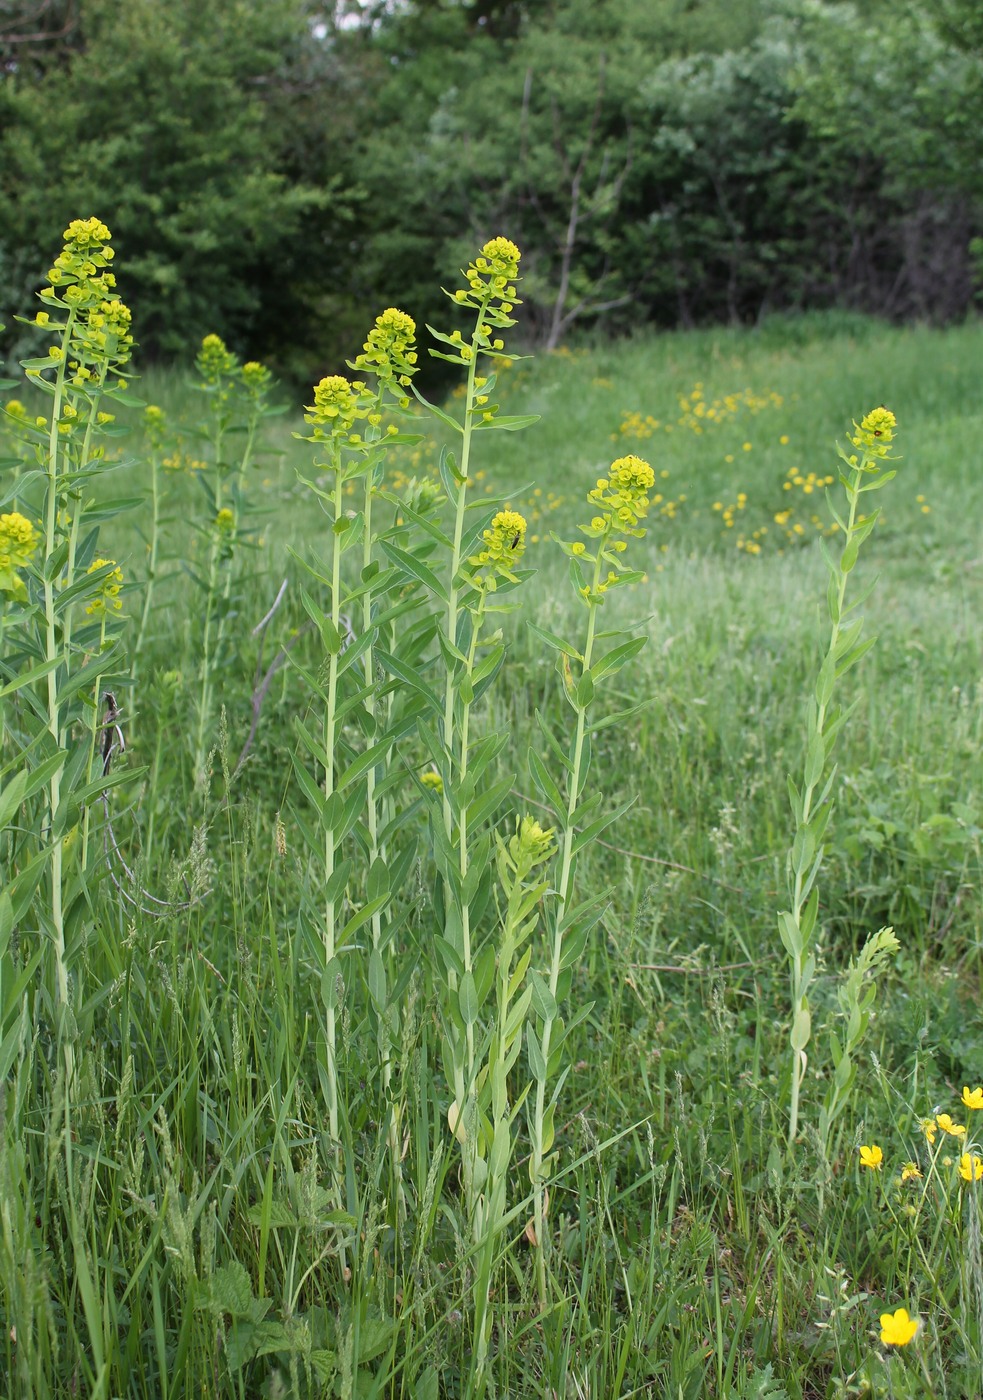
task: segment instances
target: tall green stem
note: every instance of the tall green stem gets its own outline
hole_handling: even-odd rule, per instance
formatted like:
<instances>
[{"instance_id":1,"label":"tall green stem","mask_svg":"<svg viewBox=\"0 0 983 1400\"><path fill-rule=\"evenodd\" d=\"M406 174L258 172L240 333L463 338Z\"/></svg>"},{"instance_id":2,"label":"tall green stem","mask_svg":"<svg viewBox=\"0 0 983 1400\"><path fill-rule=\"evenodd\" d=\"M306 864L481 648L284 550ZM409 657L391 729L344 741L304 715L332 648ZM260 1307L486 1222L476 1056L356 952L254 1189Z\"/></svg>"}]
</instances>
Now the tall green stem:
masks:
<instances>
[{"instance_id":1,"label":"tall green stem","mask_svg":"<svg viewBox=\"0 0 983 1400\"><path fill-rule=\"evenodd\" d=\"M134 680L137 676L141 649L149 619L157 571L159 524L159 452L155 450L151 454L152 523L151 524L151 540L147 583L141 615L133 651L131 673Z\"/></svg>"},{"instance_id":2,"label":"tall green stem","mask_svg":"<svg viewBox=\"0 0 983 1400\"><path fill-rule=\"evenodd\" d=\"M335 643L329 654L328 687L323 730L326 763L324 781L325 804L330 804L334 793L335 774L334 769L339 648ZM330 987L325 1002L326 1075L330 1134L334 1144L339 1141L339 1114L337 1081L335 987ZM340 621L341 545L337 529L343 519L343 487L340 454L335 448L335 482L333 495L334 521L332 560L331 619L337 643ZM325 903L324 947L326 967L330 977L336 954L336 899L330 892ZM324 856L325 880L329 890L335 867L336 844L333 818L326 823Z\"/></svg>"},{"instance_id":3,"label":"tall green stem","mask_svg":"<svg viewBox=\"0 0 983 1400\"><path fill-rule=\"evenodd\" d=\"M792 956L791 992L793 1027L799 1014L808 1013L808 1001L803 984L808 948L805 940L801 939ZM797 1135L801 1083L804 1076L806 1059L804 1050L792 1045L792 1054L788 1144L793 1144ZM827 659L835 659L843 614L843 605L849 574L841 566L837 578L837 605L832 620ZM791 893L791 916L796 928L801 930L802 913L807 896L806 883L810 872L804 866L796 870ZM822 770L813 780L804 783L801 799L802 806L796 822L797 831L805 829L810 820L815 792L822 780ZM853 482L849 492L849 514L845 540L850 541L854 532L863 470L859 464L854 470ZM822 739L829 701L817 696L816 717L812 732Z\"/></svg>"},{"instance_id":4,"label":"tall green stem","mask_svg":"<svg viewBox=\"0 0 983 1400\"><path fill-rule=\"evenodd\" d=\"M56 748L61 747L60 709L58 690L58 663L60 654L56 634L54 580L50 564L55 552L57 513L59 490L59 430L69 347L76 314L73 308L69 312L62 342L63 354L56 374L50 424L47 469L47 494L45 516L45 556L44 579L45 659L49 667L47 676L48 728ZM48 781L48 801L51 832L51 915L55 963L56 1003L63 1014L69 1001L62 900L62 846L60 835L53 829L60 800L60 770L56 770ZM65 1044L66 1069L70 1080L73 1057L71 1045Z\"/></svg>"},{"instance_id":5,"label":"tall green stem","mask_svg":"<svg viewBox=\"0 0 983 1400\"><path fill-rule=\"evenodd\" d=\"M97 675L93 689L93 705L89 739L86 782L91 782L99 723L99 708L102 677ZM83 821L81 865L83 869L87 869L87 857L90 828L91 804L86 804ZM106 613L104 607L101 614L99 649L100 655L105 648L106 632Z\"/></svg>"},{"instance_id":6,"label":"tall green stem","mask_svg":"<svg viewBox=\"0 0 983 1400\"><path fill-rule=\"evenodd\" d=\"M472 353L468 368L459 481L456 508L446 620L446 637L451 646L457 646L460 589L458 579L461 563L474 412L475 385L478 357L478 328L484 319L480 312L471 343ZM455 767L455 705L457 693L456 667L449 664L446 668L443 738L451 769ZM456 1053L453 1068L454 1092L459 1114L465 1115L473 1071L473 1031L469 1024L467 1031L466 1064ZM469 912L466 901L461 911L463 934L462 958L466 973L471 971ZM453 838L453 815L449 792L445 790L443 797L443 812L445 831L449 841ZM466 805L458 814L463 856L466 864ZM448 984L452 997L458 994L458 976L453 968L448 971ZM457 766L466 763L466 746L457 760Z\"/></svg>"},{"instance_id":7,"label":"tall green stem","mask_svg":"<svg viewBox=\"0 0 983 1400\"><path fill-rule=\"evenodd\" d=\"M570 897L573 862L574 819L581 789L587 706L578 704L572 768L564 827L561 865L553 927L549 979L549 990L555 1003L562 963L563 943L563 923ZM540 1050L545 1072L537 1081L532 1140L532 1174L534 1193L534 1217L537 1257L537 1273L541 1307L546 1307L545 1220L543 1162L545 1154L544 1131L548 1069L555 1016L543 1018ZM598 540L590 596L588 626L581 675L590 671L596 628L597 606L595 601L601 573L602 540Z\"/></svg>"}]
</instances>

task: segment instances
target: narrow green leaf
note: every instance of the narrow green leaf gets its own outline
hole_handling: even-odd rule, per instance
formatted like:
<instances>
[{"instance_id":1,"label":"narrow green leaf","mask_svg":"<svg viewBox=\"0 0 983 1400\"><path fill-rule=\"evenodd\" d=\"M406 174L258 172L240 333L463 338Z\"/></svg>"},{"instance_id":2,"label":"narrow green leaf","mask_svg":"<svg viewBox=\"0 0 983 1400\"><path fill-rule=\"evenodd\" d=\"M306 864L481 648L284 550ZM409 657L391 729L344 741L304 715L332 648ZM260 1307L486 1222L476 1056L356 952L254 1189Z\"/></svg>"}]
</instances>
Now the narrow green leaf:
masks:
<instances>
[{"instance_id":1,"label":"narrow green leaf","mask_svg":"<svg viewBox=\"0 0 983 1400\"><path fill-rule=\"evenodd\" d=\"M582 654L575 649L572 645L548 630L539 626L531 621L527 621L527 627L530 632L537 637L553 650L564 654L574 660L582 661Z\"/></svg>"},{"instance_id":2,"label":"narrow green leaf","mask_svg":"<svg viewBox=\"0 0 983 1400\"><path fill-rule=\"evenodd\" d=\"M447 591L442 582L430 568L414 555L390 542L383 540L380 545L388 558L407 575L413 577L437 597L446 603L448 599Z\"/></svg>"}]
</instances>

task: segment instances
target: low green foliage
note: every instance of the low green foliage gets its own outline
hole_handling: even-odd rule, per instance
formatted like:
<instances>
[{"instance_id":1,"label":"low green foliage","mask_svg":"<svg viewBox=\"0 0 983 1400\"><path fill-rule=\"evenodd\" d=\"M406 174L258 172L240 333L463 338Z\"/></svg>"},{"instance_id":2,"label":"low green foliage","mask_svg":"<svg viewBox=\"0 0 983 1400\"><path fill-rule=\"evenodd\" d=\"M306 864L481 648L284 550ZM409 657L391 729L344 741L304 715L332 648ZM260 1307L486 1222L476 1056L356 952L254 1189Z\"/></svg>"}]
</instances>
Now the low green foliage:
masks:
<instances>
[{"instance_id":1,"label":"low green foliage","mask_svg":"<svg viewBox=\"0 0 983 1400\"><path fill-rule=\"evenodd\" d=\"M497 238L472 260L454 302L468 320L433 337L465 384L432 404L408 315L381 314L345 375L327 375L278 432L269 378L208 340L193 377L139 384L151 413L120 384L122 311L103 338L105 230L79 223L49 301L64 324L3 417L0 865L0 1367L11 1393L424 1396L582 1394L746 1397L975 1394L981 1360L979 937L975 909L981 869L976 388L979 330L902 335L852 320L637 342L522 361L509 356L519 250ZM849 508L829 537L737 550L717 502L780 499L793 468L808 486L835 470L834 438L884 432L877 401L897 412L899 461L877 528L859 520L864 465L842 463ZM851 716L837 734L836 810L821 801L830 766L829 671ZM788 1038L806 1000L813 1034L789 1065ZM800 941L783 961L774 921L783 906ZM864 588L871 651L848 608ZM805 769L792 819L785 776ZM822 896L806 914L820 846Z\"/></svg>"}]
</instances>

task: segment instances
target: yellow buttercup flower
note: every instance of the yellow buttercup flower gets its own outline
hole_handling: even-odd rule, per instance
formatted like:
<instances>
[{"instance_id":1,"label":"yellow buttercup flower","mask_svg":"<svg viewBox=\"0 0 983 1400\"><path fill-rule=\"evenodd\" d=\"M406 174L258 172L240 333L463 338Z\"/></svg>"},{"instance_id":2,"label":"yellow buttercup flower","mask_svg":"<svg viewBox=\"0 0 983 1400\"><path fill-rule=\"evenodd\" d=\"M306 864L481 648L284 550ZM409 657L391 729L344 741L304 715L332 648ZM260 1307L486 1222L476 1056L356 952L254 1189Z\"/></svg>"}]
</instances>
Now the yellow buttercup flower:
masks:
<instances>
[{"instance_id":1,"label":"yellow buttercup flower","mask_svg":"<svg viewBox=\"0 0 983 1400\"><path fill-rule=\"evenodd\" d=\"M937 1126L934 1118L922 1119L920 1124L921 1128L925 1135L929 1145L935 1145Z\"/></svg>"},{"instance_id":2,"label":"yellow buttercup flower","mask_svg":"<svg viewBox=\"0 0 983 1400\"><path fill-rule=\"evenodd\" d=\"M892 1314L886 1313L880 1316L881 1331L880 1336L882 1344L889 1346L904 1346L911 1342L921 1324L917 1318L910 1318L905 1308L899 1308Z\"/></svg>"},{"instance_id":3,"label":"yellow buttercup flower","mask_svg":"<svg viewBox=\"0 0 983 1400\"><path fill-rule=\"evenodd\" d=\"M900 1178L902 1183L923 1178L923 1174L916 1163L910 1161L903 1164Z\"/></svg>"},{"instance_id":4,"label":"yellow buttercup flower","mask_svg":"<svg viewBox=\"0 0 983 1400\"><path fill-rule=\"evenodd\" d=\"M983 1110L983 1087L978 1087L971 1091L964 1085L962 1092L962 1097L961 1101L965 1107L974 1110Z\"/></svg>"},{"instance_id":5,"label":"yellow buttercup flower","mask_svg":"<svg viewBox=\"0 0 983 1400\"><path fill-rule=\"evenodd\" d=\"M983 1160L976 1154L963 1153L960 1159L958 1169L961 1177L968 1182L983 1180Z\"/></svg>"},{"instance_id":6,"label":"yellow buttercup flower","mask_svg":"<svg viewBox=\"0 0 983 1400\"><path fill-rule=\"evenodd\" d=\"M874 1144L869 1146L865 1145L860 1147L859 1151L860 1155L860 1165L870 1169L875 1170L880 1169L883 1159L883 1152L880 1146Z\"/></svg>"},{"instance_id":7,"label":"yellow buttercup flower","mask_svg":"<svg viewBox=\"0 0 983 1400\"><path fill-rule=\"evenodd\" d=\"M958 1137L966 1135L966 1130L965 1126L954 1123L950 1115L944 1113L936 1115L936 1122L939 1128L950 1135Z\"/></svg>"}]
</instances>

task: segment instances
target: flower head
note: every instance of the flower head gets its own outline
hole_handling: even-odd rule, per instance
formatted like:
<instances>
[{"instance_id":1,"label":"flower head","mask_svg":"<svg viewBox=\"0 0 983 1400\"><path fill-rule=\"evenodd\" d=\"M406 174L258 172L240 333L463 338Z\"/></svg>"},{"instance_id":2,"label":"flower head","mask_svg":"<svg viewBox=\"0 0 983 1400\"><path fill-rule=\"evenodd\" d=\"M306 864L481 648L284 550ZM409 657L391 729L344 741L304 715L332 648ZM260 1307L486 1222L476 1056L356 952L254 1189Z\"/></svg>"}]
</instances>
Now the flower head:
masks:
<instances>
[{"instance_id":1,"label":"flower head","mask_svg":"<svg viewBox=\"0 0 983 1400\"><path fill-rule=\"evenodd\" d=\"M204 385L210 388L218 387L223 378L233 375L237 367L236 355L229 351L221 337L214 333L208 335L203 339L200 351L196 359L196 367Z\"/></svg>"},{"instance_id":2,"label":"flower head","mask_svg":"<svg viewBox=\"0 0 983 1400\"><path fill-rule=\"evenodd\" d=\"M934 1145L937 1133L937 1126L934 1118L921 1119L920 1125L929 1145Z\"/></svg>"},{"instance_id":3,"label":"flower head","mask_svg":"<svg viewBox=\"0 0 983 1400\"><path fill-rule=\"evenodd\" d=\"M111 611L121 611L122 602L119 596L123 583L123 574L115 559L96 558L89 567L87 572L91 574L108 566L113 566L110 571L100 582L100 591L86 608L87 615L100 615Z\"/></svg>"},{"instance_id":4,"label":"flower head","mask_svg":"<svg viewBox=\"0 0 983 1400\"><path fill-rule=\"evenodd\" d=\"M357 420L366 416L369 410L369 404L362 401L364 396L364 386L358 382L352 383L343 376L333 375L323 378L314 388L314 405L309 405L304 420L315 427L314 440L321 441L329 437L338 438L348 437Z\"/></svg>"},{"instance_id":5,"label":"flower head","mask_svg":"<svg viewBox=\"0 0 983 1400\"><path fill-rule=\"evenodd\" d=\"M943 1113L936 1115L936 1124L947 1134L958 1137L966 1135L966 1126L954 1123L950 1115Z\"/></svg>"},{"instance_id":6,"label":"flower head","mask_svg":"<svg viewBox=\"0 0 983 1400\"><path fill-rule=\"evenodd\" d=\"M963 1086L961 1103L967 1108L973 1110L983 1110L983 1087L977 1087L971 1091L967 1086Z\"/></svg>"},{"instance_id":7,"label":"flower head","mask_svg":"<svg viewBox=\"0 0 983 1400\"><path fill-rule=\"evenodd\" d=\"M900 1179L903 1184L913 1180L917 1180L922 1178L923 1174L915 1162L909 1161L903 1164L901 1171Z\"/></svg>"},{"instance_id":8,"label":"flower head","mask_svg":"<svg viewBox=\"0 0 983 1400\"><path fill-rule=\"evenodd\" d=\"M976 1154L963 1153L960 1158L958 1170L961 1177L968 1182L983 1180L983 1160Z\"/></svg>"},{"instance_id":9,"label":"flower head","mask_svg":"<svg viewBox=\"0 0 983 1400\"><path fill-rule=\"evenodd\" d=\"M0 592L22 600L26 597L26 587L16 570L29 562L37 548L39 536L32 523L17 511L0 515Z\"/></svg>"},{"instance_id":10,"label":"flower head","mask_svg":"<svg viewBox=\"0 0 983 1400\"><path fill-rule=\"evenodd\" d=\"M109 241L111 236L108 227L96 218L73 221L64 232L64 244L47 276L48 286L42 289L40 296L50 303L72 306L81 311L104 300L115 285L114 275L106 270L115 255Z\"/></svg>"},{"instance_id":11,"label":"flower head","mask_svg":"<svg viewBox=\"0 0 983 1400\"><path fill-rule=\"evenodd\" d=\"M464 275L468 285L467 289L459 289L452 295L458 303L485 309L489 314L491 325L511 324L506 318L518 300L513 282L516 278L521 255L517 246L510 239L500 236L490 240L483 245L481 252L469 265Z\"/></svg>"},{"instance_id":12,"label":"flower head","mask_svg":"<svg viewBox=\"0 0 983 1400\"><path fill-rule=\"evenodd\" d=\"M258 405L265 397L273 385L273 376L269 369L258 361L249 361L242 365L240 371L241 383L246 396L253 405Z\"/></svg>"},{"instance_id":13,"label":"flower head","mask_svg":"<svg viewBox=\"0 0 983 1400\"><path fill-rule=\"evenodd\" d=\"M524 553L527 523L524 517L514 510L507 509L497 513L491 523L491 527L483 532L484 547L478 554L469 557L469 565L476 571L488 570L489 575L488 586L493 589L495 573L510 581L515 581L514 569Z\"/></svg>"},{"instance_id":14,"label":"flower head","mask_svg":"<svg viewBox=\"0 0 983 1400\"><path fill-rule=\"evenodd\" d=\"M554 851L554 828L544 830L538 821L528 816L522 816L518 821L516 834L509 840L509 853L522 879L537 865L548 859Z\"/></svg>"},{"instance_id":15,"label":"flower head","mask_svg":"<svg viewBox=\"0 0 983 1400\"><path fill-rule=\"evenodd\" d=\"M911 1319L905 1308L899 1308L892 1314L886 1313L880 1316L881 1331L880 1336L882 1344L889 1346L906 1346L914 1337L920 1325L918 1318Z\"/></svg>"},{"instance_id":16,"label":"flower head","mask_svg":"<svg viewBox=\"0 0 983 1400\"><path fill-rule=\"evenodd\" d=\"M867 414L862 420L860 425L854 424L855 432L850 439L852 444L863 451L866 457L882 459L889 455L889 447L893 440L897 421L894 414L887 408L880 406Z\"/></svg>"},{"instance_id":17,"label":"flower head","mask_svg":"<svg viewBox=\"0 0 983 1400\"><path fill-rule=\"evenodd\" d=\"M442 778L439 773L432 769L423 772L420 776L421 784L426 788L432 791L439 796L443 795L444 788Z\"/></svg>"},{"instance_id":18,"label":"flower head","mask_svg":"<svg viewBox=\"0 0 983 1400\"><path fill-rule=\"evenodd\" d=\"M875 1171L880 1168L883 1160L883 1151L879 1145L874 1144L869 1146L865 1145L860 1147L859 1151L860 1155L860 1165Z\"/></svg>"},{"instance_id":19,"label":"flower head","mask_svg":"<svg viewBox=\"0 0 983 1400\"><path fill-rule=\"evenodd\" d=\"M416 324L406 312L390 307L378 316L363 345L363 351L356 358L354 367L357 371L375 374L382 383L407 386L417 368L417 353L415 347Z\"/></svg>"},{"instance_id":20,"label":"flower head","mask_svg":"<svg viewBox=\"0 0 983 1400\"><path fill-rule=\"evenodd\" d=\"M154 449L158 449L162 446L166 429L166 414L160 406L154 404L150 404L145 407L143 417L145 430L150 446Z\"/></svg>"}]
</instances>

